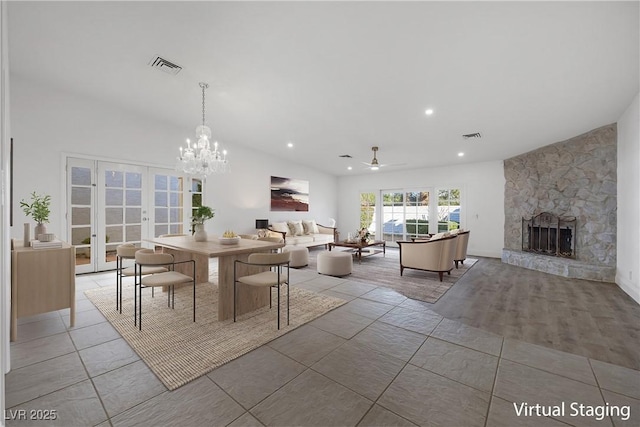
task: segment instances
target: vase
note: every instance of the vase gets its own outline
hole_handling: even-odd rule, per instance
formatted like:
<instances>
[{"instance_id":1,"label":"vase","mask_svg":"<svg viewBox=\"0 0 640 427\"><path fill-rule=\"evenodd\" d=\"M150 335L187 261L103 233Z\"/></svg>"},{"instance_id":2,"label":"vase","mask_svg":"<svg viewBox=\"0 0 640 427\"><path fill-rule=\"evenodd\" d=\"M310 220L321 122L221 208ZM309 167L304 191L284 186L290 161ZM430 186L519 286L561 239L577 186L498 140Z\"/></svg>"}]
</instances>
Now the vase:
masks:
<instances>
[{"instance_id":1,"label":"vase","mask_svg":"<svg viewBox=\"0 0 640 427\"><path fill-rule=\"evenodd\" d=\"M207 237L208 237L204 227L204 224L196 224L195 227L194 240L197 242L202 242L207 241Z\"/></svg>"},{"instance_id":2,"label":"vase","mask_svg":"<svg viewBox=\"0 0 640 427\"><path fill-rule=\"evenodd\" d=\"M30 245L30 223L25 223L24 226L23 239L23 243L24 247L29 247Z\"/></svg>"},{"instance_id":3,"label":"vase","mask_svg":"<svg viewBox=\"0 0 640 427\"><path fill-rule=\"evenodd\" d=\"M34 238L37 239L38 239L40 234L44 234L47 232L46 227L46 225L42 223L38 223L35 227L34 234Z\"/></svg>"}]
</instances>

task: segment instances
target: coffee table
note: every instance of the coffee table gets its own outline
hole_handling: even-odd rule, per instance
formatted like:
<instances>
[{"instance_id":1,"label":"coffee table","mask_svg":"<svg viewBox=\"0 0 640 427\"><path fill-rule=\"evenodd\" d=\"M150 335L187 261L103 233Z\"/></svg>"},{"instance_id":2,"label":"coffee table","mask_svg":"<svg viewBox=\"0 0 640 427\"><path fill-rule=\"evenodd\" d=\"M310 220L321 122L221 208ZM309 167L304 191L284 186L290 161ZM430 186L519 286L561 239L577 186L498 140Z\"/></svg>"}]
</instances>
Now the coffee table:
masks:
<instances>
[{"instance_id":1,"label":"coffee table","mask_svg":"<svg viewBox=\"0 0 640 427\"><path fill-rule=\"evenodd\" d=\"M333 247L343 247L352 248L358 259L359 263L361 263L363 255L362 254L362 250L366 248L378 246L382 246L382 250L376 249L369 250L369 254L364 256L369 256L374 255L378 253L383 253L384 257L386 254L386 241L380 240L369 240L345 241L347 240L333 243L328 243L329 251L331 251Z\"/></svg>"}]
</instances>

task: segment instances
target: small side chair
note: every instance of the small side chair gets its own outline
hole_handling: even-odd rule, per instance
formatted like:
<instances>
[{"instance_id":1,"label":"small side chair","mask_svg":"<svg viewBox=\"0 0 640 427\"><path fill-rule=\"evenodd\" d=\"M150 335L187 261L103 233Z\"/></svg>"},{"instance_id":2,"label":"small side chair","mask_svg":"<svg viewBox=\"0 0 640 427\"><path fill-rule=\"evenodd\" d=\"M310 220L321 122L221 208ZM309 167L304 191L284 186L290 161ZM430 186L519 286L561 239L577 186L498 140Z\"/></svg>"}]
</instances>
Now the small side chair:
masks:
<instances>
[{"instance_id":1,"label":"small side chair","mask_svg":"<svg viewBox=\"0 0 640 427\"><path fill-rule=\"evenodd\" d=\"M151 253L139 251L135 253L135 263L136 280L134 296L134 325L139 326L140 331L142 328L142 292L144 288L168 287L167 304L169 307L174 308L175 302L175 285L192 284L193 290L193 322L197 321L196 320L195 260L188 260L175 263L173 255L164 253ZM175 265L184 263L192 263L193 271L193 277L174 271ZM144 268L153 268L155 267L163 267L167 271L143 277Z\"/></svg>"},{"instance_id":2,"label":"small side chair","mask_svg":"<svg viewBox=\"0 0 640 427\"><path fill-rule=\"evenodd\" d=\"M234 287L233 291L234 297L234 323L236 320L237 290L237 283L241 283L249 286L266 287L270 287L270 307L272 307L271 296L271 288L277 288L277 328L280 329L280 292L281 285L286 284L287 290L287 325L289 325L289 276L290 252L283 252L281 253L256 253L250 254L247 261L236 260L234 263ZM238 265L270 267L270 270L255 274L238 277Z\"/></svg>"}]
</instances>

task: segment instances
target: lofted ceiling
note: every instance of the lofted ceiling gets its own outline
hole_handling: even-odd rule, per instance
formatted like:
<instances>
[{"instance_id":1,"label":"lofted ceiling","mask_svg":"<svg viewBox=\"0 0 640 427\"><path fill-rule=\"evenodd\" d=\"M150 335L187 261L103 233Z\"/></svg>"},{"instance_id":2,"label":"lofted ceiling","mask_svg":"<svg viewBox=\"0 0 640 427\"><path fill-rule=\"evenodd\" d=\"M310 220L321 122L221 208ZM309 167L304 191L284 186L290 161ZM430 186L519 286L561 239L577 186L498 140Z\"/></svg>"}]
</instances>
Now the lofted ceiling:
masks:
<instances>
[{"instance_id":1,"label":"lofted ceiling","mask_svg":"<svg viewBox=\"0 0 640 427\"><path fill-rule=\"evenodd\" d=\"M402 164L381 169L415 168L504 159L617 121L639 91L639 2L155 2L51 2L8 2L10 75L40 82L184 128L185 137L191 137L201 116L200 81L207 81L207 121L217 139L226 145L233 160L233 146L243 146L277 155L334 175L370 173L361 162L372 161L371 146L379 146L377 157L381 164ZM175 76L151 68L148 63L158 55L184 68ZM180 141L168 141L167 156L172 159ZM483 138L463 139L462 134L479 132ZM429 107L435 111L430 117L424 113ZM349 153L352 159L338 157Z\"/></svg>"}]
</instances>

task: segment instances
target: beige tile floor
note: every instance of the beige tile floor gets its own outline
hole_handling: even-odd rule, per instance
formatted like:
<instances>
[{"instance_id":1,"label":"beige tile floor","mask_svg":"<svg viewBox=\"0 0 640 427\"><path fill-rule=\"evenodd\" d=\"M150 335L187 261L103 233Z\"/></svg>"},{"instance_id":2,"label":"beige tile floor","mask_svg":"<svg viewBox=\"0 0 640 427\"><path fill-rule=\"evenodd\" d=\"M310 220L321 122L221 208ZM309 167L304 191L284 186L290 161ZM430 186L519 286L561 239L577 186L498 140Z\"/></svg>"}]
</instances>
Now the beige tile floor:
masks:
<instances>
[{"instance_id":1,"label":"beige tile floor","mask_svg":"<svg viewBox=\"0 0 640 427\"><path fill-rule=\"evenodd\" d=\"M6 377L6 418L23 410L56 410L56 421L7 420L7 425L114 426L312 426L553 426L640 426L640 375L639 371L497 335L441 316L428 304L418 303L385 288L315 274L307 270L295 270L291 277L296 286L342 297L349 303L176 390L168 391L84 295L82 291L100 286L114 286L114 272L77 277L78 308L76 326L68 328L68 309L19 320L18 339L11 347L13 370ZM571 416L570 402L598 407L613 405L630 407L631 419ZM514 403L566 405L565 417L516 417ZM473 273L482 274L482 264L497 261L481 259L464 280L473 281Z\"/></svg>"}]
</instances>

